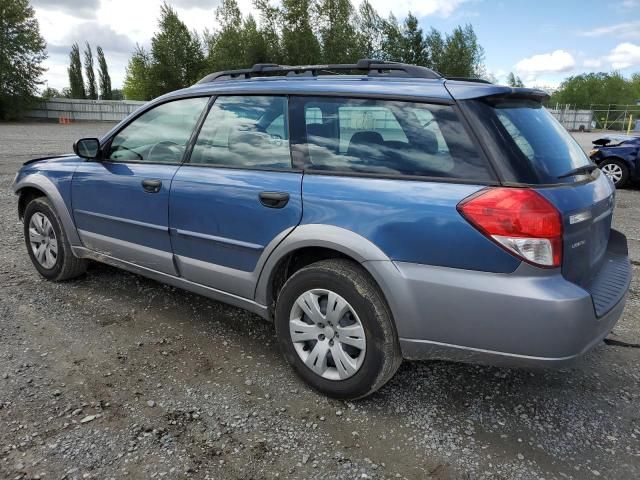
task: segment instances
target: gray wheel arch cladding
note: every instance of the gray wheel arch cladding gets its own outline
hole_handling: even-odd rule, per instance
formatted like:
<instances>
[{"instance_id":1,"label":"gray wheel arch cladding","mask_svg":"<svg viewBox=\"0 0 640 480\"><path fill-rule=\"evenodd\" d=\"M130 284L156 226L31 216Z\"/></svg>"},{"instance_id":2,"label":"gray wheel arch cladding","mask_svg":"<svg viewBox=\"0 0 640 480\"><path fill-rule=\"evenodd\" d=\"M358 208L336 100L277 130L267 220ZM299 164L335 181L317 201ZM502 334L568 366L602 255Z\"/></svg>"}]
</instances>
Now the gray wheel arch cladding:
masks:
<instances>
[{"instance_id":1,"label":"gray wheel arch cladding","mask_svg":"<svg viewBox=\"0 0 640 480\"><path fill-rule=\"evenodd\" d=\"M380 262L385 263L385 273L393 264L383 251L370 241L355 232L336 226L320 224L305 224L297 227L279 244L269 256L262 267L258 281L256 285L255 300L258 304L266 305L268 301L269 285L272 278L272 274L281 260L294 251L309 247L333 249L349 257L363 266L379 285L393 312L394 308L385 292L383 272L379 267Z\"/></svg>"},{"instance_id":2,"label":"gray wheel arch cladding","mask_svg":"<svg viewBox=\"0 0 640 480\"><path fill-rule=\"evenodd\" d=\"M61 221L69 242L72 246L81 245L72 217L62 197L54 183L49 179L43 175L37 173L26 176L13 186L13 190L18 195L23 188L33 188L42 192L51 202L55 210Z\"/></svg>"}]
</instances>

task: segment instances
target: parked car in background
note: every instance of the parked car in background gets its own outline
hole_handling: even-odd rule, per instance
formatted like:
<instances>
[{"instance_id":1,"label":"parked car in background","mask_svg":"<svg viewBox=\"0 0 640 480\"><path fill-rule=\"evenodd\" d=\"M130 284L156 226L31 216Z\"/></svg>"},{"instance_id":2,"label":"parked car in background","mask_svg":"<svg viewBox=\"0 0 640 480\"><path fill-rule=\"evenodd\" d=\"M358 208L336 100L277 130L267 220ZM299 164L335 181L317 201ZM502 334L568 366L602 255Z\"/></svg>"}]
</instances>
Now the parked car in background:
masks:
<instances>
[{"instance_id":1,"label":"parked car in background","mask_svg":"<svg viewBox=\"0 0 640 480\"><path fill-rule=\"evenodd\" d=\"M508 365L561 366L590 350L608 334L623 311L631 276L626 237L611 228L615 188L542 104L548 97L543 91L444 78L428 68L361 59L357 64L286 67L266 65L208 75L195 86L154 99L101 138L80 139L74 146L75 155L32 160L21 168L14 182L27 250L37 271L54 282L82 275L88 260L100 261L249 310L273 322L281 350L300 377L315 389L338 398L362 398L386 384L404 359L443 359Z\"/></svg>"},{"instance_id":2,"label":"parked car in background","mask_svg":"<svg viewBox=\"0 0 640 480\"><path fill-rule=\"evenodd\" d=\"M640 178L640 136L616 135L606 135L593 141L594 148L590 153L590 157L598 166L614 183L617 188L623 187L632 181L638 181Z\"/></svg>"}]
</instances>

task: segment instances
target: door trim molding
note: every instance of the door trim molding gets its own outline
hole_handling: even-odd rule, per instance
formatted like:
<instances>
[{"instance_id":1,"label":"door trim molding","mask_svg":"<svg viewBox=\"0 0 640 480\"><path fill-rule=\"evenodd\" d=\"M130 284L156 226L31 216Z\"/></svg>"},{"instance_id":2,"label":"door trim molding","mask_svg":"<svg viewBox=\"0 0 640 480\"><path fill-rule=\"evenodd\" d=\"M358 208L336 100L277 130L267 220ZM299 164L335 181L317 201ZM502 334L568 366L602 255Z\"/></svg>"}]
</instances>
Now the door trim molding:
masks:
<instances>
[{"instance_id":1,"label":"door trim molding","mask_svg":"<svg viewBox=\"0 0 640 480\"><path fill-rule=\"evenodd\" d=\"M88 211L80 209L74 209L74 215L78 214L90 216L128 224L133 225L139 226L156 230L161 231L168 232L170 228L163 226L139 221L100 213Z\"/></svg>"}]
</instances>

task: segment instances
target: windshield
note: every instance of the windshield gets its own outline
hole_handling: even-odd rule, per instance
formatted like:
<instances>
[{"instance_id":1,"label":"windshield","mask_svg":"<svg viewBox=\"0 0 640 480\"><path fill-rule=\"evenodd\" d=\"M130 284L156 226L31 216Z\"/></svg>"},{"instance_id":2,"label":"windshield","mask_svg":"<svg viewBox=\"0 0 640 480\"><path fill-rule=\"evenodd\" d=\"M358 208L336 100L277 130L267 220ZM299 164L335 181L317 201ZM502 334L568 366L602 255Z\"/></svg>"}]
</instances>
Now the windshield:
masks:
<instances>
[{"instance_id":1,"label":"windshield","mask_svg":"<svg viewBox=\"0 0 640 480\"><path fill-rule=\"evenodd\" d=\"M531 184L544 184L569 183L582 180L590 173L584 172L566 176L570 171L593 164L579 145L558 121L537 101L518 99L485 99L470 102L471 110L476 118L476 125L485 130L493 155L508 173L510 181Z\"/></svg>"}]
</instances>

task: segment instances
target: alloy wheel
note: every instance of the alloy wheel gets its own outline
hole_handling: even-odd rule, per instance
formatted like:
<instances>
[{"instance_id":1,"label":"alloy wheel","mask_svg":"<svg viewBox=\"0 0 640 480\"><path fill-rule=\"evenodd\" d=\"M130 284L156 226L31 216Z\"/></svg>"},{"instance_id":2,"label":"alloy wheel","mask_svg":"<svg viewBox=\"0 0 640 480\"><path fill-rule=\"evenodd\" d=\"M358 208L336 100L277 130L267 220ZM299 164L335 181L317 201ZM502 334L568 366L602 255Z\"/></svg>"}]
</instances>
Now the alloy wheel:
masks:
<instances>
[{"instance_id":1,"label":"alloy wheel","mask_svg":"<svg viewBox=\"0 0 640 480\"><path fill-rule=\"evenodd\" d=\"M621 180L623 176L623 172L621 167L615 163L611 163L602 166L601 169L605 174L609 178L615 183L617 183Z\"/></svg>"}]
</instances>

